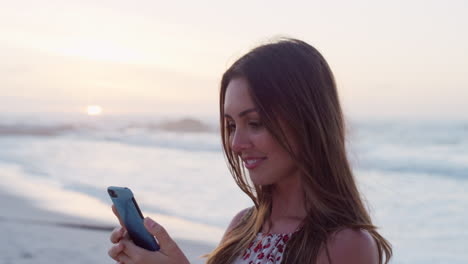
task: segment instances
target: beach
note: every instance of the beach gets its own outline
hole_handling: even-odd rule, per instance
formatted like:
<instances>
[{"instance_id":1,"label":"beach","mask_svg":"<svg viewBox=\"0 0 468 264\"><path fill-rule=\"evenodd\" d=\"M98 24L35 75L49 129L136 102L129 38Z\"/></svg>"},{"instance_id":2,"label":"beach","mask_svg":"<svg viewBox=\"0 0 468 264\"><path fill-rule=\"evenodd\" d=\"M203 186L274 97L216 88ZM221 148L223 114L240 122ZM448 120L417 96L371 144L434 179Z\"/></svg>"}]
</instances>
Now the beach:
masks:
<instances>
[{"instance_id":1,"label":"beach","mask_svg":"<svg viewBox=\"0 0 468 264\"><path fill-rule=\"evenodd\" d=\"M31 201L13 194L3 189L0 192L0 232L2 239L0 245L0 264L20 264L33 263L37 264L56 263L116 263L106 253L112 245L108 238L115 225L90 219L82 218L45 210L35 207ZM215 245L205 244L198 242L175 238L178 244L192 263L205 263L200 256L211 251Z\"/></svg>"},{"instance_id":2,"label":"beach","mask_svg":"<svg viewBox=\"0 0 468 264\"><path fill-rule=\"evenodd\" d=\"M136 117L128 120L101 119L98 123L71 123L66 120L11 119L11 123L0 120L0 231L4 238L0 244L0 263L115 263L106 255L110 245L109 234L118 223L110 208L111 202L106 191L107 186L125 186L131 188L143 213L160 223L178 243L193 263L204 263L197 257L211 251L219 241L233 216L242 209L252 206L252 201L238 188L227 169L217 133L159 129L151 119L135 122ZM410 123L402 121L383 122L363 121L350 124L349 156L358 185L373 221L382 235L393 244L394 256L390 263L399 264L447 263L462 264L468 263L466 247L468 224L466 210L468 206L468 165L468 122L432 122ZM72 127L64 132L62 127ZM181 124L176 120L172 124Z\"/></svg>"}]
</instances>

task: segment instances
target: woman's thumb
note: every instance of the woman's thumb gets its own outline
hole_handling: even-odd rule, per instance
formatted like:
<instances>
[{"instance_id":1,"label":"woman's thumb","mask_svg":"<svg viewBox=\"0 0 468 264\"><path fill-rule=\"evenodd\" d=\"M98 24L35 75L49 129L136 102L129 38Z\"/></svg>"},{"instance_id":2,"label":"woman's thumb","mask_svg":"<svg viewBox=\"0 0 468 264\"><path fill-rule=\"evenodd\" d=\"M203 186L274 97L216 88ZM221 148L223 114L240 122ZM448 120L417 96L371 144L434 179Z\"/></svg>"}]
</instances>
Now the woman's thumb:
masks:
<instances>
[{"instance_id":1,"label":"woman's thumb","mask_svg":"<svg viewBox=\"0 0 468 264\"><path fill-rule=\"evenodd\" d=\"M146 228L152 235L156 237L156 238L159 242L161 248L164 249L170 249L174 247L175 243L164 228L149 217L144 218L144 224Z\"/></svg>"}]
</instances>

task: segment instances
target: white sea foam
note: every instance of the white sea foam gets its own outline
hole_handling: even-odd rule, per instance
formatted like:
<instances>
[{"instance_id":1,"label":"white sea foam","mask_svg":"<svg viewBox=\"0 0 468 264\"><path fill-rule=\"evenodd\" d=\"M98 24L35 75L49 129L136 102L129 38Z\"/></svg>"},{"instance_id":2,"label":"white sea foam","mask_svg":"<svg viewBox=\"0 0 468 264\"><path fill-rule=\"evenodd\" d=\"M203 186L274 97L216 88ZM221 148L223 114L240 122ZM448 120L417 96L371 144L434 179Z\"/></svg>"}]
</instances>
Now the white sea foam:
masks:
<instances>
[{"instance_id":1,"label":"white sea foam","mask_svg":"<svg viewBox=\"0 0 468 264\"><path fill-rule=\"evenodd\" d=\"M29 199L37 206L45 210L58 212L84 219L89 219L93 224L108 225L116 225L117 221L110 208L110 202L105 202L87 194L78 191L68 190L64 188L58 182L38 177L30 177L33 175L25 175L21 168L10 164L0 163L1 171L0 189L8 189L10 192ZM145 216L150 216L165 227L173 237L214 244L218 243L220 238L224 231L223 228L201 223L194 222L183 218L165 214L158 213L154 211L145 211ZM54 223L59 223L63 220L51 219L43 219L33 215L15 215L14 212L2 217L17 219L26 219L29 221L44 221ZM105 192L105 188L101 191Z\"/></svg>"}]
</instances>

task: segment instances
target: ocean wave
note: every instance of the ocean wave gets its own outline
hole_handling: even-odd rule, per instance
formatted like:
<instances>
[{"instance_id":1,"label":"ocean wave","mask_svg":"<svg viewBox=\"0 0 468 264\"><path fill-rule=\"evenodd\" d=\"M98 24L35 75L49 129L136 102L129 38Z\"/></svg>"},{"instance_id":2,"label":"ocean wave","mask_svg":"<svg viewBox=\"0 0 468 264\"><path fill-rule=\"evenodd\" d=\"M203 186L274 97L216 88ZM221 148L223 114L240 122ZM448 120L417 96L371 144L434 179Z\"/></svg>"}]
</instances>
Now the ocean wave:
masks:
<instances>
[{"instance_id":1,"label":"ocean wave","mask_svg":"<svg viewBox=\"0 0 468 264\"><path fill-rule=\"evenodd\" d=\"M156 121L152 120L146 120L126 118L124 119L115 118L78 120L74 122L65 119L55 120L51 119L49 120L21 119L15 120L10 118L0 121L0 136L45 136L50 137L73 133L88 134L101 133L105 132L110 133L115 132L126 133L130 133L134 130L143 130L147 132L161 131L165 131L185 133L212 133L217 131L215 127L195 118L186 118L163 120Z\"/></svg>"},{"instance_id":2,"label":"ocean wave","mask_svg":"<svg viewBox=\"0 0 468 264\"><path fill-rule=\"evenodd\" d=\"M0 136L48 136L46 137L56 136L77 130L75 126L66 124L53 126L39 125L27 125L19 124L17 125L0 125Z\"/></svg>"}]
</instances>

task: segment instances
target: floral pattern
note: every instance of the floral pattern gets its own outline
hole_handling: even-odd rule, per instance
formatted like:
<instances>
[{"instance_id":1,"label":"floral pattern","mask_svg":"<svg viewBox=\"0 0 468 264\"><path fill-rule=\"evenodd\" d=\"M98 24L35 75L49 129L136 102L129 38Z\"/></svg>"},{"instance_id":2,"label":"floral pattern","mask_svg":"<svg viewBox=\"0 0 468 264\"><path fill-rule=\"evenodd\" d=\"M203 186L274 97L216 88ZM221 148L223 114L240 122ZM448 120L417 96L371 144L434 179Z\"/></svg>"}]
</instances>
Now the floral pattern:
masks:
<instances>
[{"instance_id":1,"label":"floral pattern","mask_svg":"<svg viewBox=\"0 0 468 264\"><path fill-rule=\"evenodd\" d=\"M259 232L256 239L250 243L249 247L236 259L233 264L276 264L281 262L283 254L286 244L290 237L292 233L286 234L269 234L265 235Z\"/></svg>"}]
</instances>

